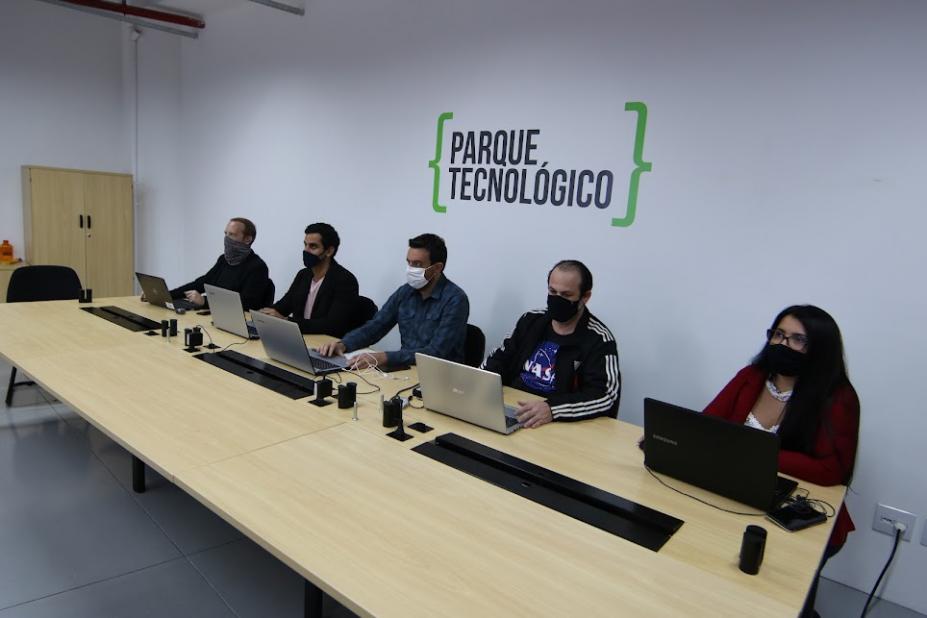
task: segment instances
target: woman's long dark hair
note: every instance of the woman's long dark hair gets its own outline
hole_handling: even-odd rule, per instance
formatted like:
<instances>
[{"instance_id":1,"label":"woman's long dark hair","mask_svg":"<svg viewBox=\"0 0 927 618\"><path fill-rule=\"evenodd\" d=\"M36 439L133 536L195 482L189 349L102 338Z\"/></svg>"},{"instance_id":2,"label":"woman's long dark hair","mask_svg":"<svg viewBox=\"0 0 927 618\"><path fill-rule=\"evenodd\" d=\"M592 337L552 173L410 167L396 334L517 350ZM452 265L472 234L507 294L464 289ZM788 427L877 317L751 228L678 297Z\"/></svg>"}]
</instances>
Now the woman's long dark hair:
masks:
<instances>
[{"instance_id":1,"label":"woman's long dark hair","mask_svg":"<svg viewBox=\"0 0 927 618\"><path fill-rule=\"evenodd\" d=\"M838 325L827 312L813 305L793 305L781 311L772 322L771 329L777 328L784 316L791 316L800 322L804 328L808 339L805 364L797 378L792 396L786 405L785 412L779 431L782 448L812 454L817 434L821 426L825 412L836 390L845 386L852 388L847 375L842 338ZM768 374L772 373L768 364L768 344L754 357L752 364Z\"/></svg>"}]
</instances>

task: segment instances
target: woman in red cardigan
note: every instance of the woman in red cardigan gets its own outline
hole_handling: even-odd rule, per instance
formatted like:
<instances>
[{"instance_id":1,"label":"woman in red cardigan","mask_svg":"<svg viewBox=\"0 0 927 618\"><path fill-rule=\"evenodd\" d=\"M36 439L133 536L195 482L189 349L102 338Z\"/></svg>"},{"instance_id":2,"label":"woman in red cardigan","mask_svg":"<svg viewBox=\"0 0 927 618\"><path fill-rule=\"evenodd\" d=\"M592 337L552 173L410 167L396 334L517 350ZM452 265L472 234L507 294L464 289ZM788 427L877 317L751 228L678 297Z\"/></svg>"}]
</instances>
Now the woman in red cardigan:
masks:
<instances>
[{"instance_id":1,"label":"woman in red cardigan","mask_svg":"<svg viewBox=\"0 0 927 618\"><path fill-rule=\"evenodd\" d=\"M856 393L847 376L841 335L835 320L820 308L809 305L795 305L781 311L767 332L767 343L750 364L738 373L703 411L707 414L780 434L779 472L820 485L849 484L852 475L857 445L860 408ZM849 533L855 528L845 506L841 506L822 564L841 549ZM816 578L803 614L811 615L817 586Z\"/></svg>"}]
</instances>

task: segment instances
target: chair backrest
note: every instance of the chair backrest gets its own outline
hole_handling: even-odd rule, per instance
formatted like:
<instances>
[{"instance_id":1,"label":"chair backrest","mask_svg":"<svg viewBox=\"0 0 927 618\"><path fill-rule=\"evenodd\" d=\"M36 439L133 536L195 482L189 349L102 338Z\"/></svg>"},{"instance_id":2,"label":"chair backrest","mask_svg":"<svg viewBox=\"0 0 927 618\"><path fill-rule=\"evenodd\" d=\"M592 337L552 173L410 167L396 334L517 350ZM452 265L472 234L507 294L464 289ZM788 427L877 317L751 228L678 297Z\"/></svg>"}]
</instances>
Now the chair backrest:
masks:
<instances>
[{"instance_id":1,"label":"chair backrest","mask_svg":"<svg viewBox=\"0 0 927 618\"><path fill-rule=\"evenodd\" d=\"M355 306L352 322L349 331L364 324L372 318L377 313L378 309L377 305L368 297L359 296Z\"/></svg>"},{"instance_id":2,"label":"chair backrest","mask_svg":"<svg viewBox=\"0 0 927 618\"><path fill-rule=\"evenodd\" d=\"M479 327L471 324L466 324L466 334L464 356L464 363L469 366L474 367L479 367L484 358L485 348L485 336Z\"/></svg>"},{"instance_id":3,"label":"chair backrest","mask_svg":"<svg viewBox=\"0 0 927 618\"><path fill-rule=\"evenodd\" d=\"M77 274L71 267L55 265L34 265L20 267L13 271L9 282L6 301L9 303L60 300L74 300L78 298L81 288L81 284Z\"/></svg>"}]
</instances>

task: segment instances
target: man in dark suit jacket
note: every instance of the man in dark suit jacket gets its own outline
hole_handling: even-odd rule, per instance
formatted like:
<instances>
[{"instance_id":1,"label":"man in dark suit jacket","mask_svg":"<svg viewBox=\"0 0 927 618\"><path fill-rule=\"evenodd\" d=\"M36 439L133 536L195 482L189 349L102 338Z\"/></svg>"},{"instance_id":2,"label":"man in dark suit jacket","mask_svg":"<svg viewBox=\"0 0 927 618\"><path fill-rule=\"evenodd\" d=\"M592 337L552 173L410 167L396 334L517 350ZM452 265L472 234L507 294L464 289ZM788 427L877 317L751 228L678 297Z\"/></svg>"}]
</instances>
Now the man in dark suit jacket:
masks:
<instances>
[{"instance_id":1,"label":"man in dark suit jacket","mask_svg":"<svg viewBox=\"0 0 927 618\"><path fill-rule=\"evenodd\" d=\"M286 294L271 307L263 308L262 312L278 317L288 317L299 324L301 331L308 334L325 334L341 338L352 327L359 304L358 284L354 275L334 259L340 244L339 235L333 227L326 223L313 223L305 229L303 260L305 268L299 271Z\"/></svg>"}]
</instances>

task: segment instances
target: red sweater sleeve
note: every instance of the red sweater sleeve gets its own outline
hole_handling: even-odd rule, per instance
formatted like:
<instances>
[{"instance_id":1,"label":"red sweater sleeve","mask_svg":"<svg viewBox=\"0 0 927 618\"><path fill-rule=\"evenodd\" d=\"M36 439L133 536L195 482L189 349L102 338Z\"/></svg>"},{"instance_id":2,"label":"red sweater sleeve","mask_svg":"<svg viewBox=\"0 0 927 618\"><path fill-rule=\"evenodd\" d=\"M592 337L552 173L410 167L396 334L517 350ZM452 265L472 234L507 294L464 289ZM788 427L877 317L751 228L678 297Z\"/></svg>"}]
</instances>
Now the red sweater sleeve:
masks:
<instances>
[{"instance_id":1,"label":"red sweater sleeve","mask_svg":"<svg viewBox=\"0 0 927 618\"><path fill-rule=\"evenodd\" d=\"M835 393L830 406L825 415L815 440L814 453L809 455L801 452L782 450L779 455L779 471L819 485L836 485L845 483L854 463L857 447L860 409L858 399L852 387L847 386L842 388Z\"/></svg>"},{"instance_id":2,"label":"red sweater sleeve","mask_svg":"<svg viewBox=\"0 0 927 618\"><path fill-rule=\"evenodd\" d=\"M743 423L754 404L759 393L758 385L762 384L763 380L760 372L752 366L747 366L739 371L734 377L718 394L702 412L707 415L722 418L737 423Z\"/></svg>"}]
</instances>

